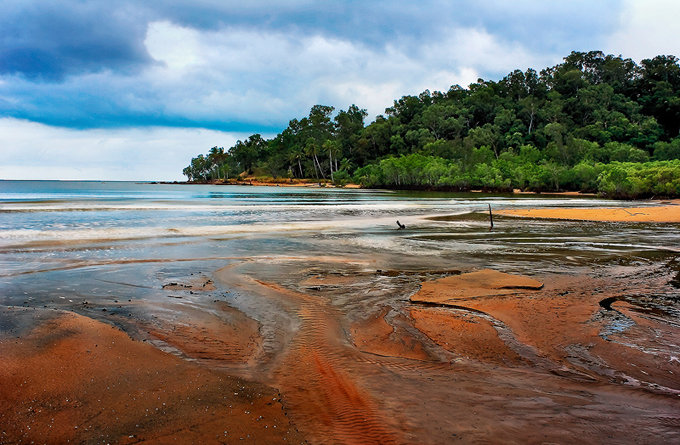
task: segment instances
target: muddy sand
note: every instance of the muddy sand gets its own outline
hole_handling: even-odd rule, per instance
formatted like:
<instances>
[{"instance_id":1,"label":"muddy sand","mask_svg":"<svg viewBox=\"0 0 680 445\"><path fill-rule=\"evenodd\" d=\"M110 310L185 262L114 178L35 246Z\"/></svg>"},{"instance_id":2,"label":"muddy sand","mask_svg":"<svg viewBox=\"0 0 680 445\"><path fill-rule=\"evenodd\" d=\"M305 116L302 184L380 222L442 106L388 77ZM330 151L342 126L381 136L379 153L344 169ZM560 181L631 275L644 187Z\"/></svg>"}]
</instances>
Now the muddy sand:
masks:
<instances>
[{"instance_id":1,"label":"muddy sand","mask_svg":"<svg viewBox=\"0 0 680 445\"><path fill-rule=\"evenodd\" d=\"M0 443L209 443L236 442L255 438L262 443L298 443L303 439L291 425L283 410L277 390L268 386L242 380L217 370L205 368L161 351L149 344L133 340L126 334L107 324L69 312L22 308L4 308L0 314L1 323L14 326L5 330L0 341L0 385L2 392L0 407Z\"/></svg>"},{"instance_id":2,"label":"muddy sand","mask_svg":"<svg viewBox=\"0 0 680 445\"><path fill-rule=\"evenodd\" d=\"M217 271L210 278L180 277L157 284L169 293L165 301L87 301L79 312L31 307L4 307L0 313L0 443L453 443L574 443L671 443L680 441L680 328L672 310L677 293L670 270L653 266L614 266L593 275L544 274L528 277L487 269L461 271L376 271L360 259L302 258L243 259ZM246 296L229 305L223 296L230 293Z\"/></svg>"},{"instance_id":3,"label":"muddy sand","mask_svg":"<svg viewBox=\"0 0 680 445\"><path fill-rule=\"evenodd\" d=\"M635 257L569 273L547 270L521 275L492 267L414 269L380 268L374 259L338 255L234 258L223 268L129 284L161 290L162 300L93 297L64 306L38 301L0 308L0 443L433 443L573 443L680 443L680 327L677 310L680 267L675 259L660 261ZM644 207L504 210L493 213L504 216L622 222L680 223L680 201L670 201Z\"/></svg>"}]
</instances>

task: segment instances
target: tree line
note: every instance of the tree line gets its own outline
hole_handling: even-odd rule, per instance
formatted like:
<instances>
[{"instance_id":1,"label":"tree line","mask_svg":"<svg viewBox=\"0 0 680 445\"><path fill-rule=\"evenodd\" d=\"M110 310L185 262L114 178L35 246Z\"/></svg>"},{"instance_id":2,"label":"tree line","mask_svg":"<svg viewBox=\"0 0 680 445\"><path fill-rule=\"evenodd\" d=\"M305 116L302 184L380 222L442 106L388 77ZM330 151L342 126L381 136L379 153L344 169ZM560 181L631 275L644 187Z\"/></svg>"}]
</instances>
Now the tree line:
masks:
<instances>
[{"instance_id":1,"label":"tree line","mask_svg":"<svg viewBox=\"0 0 680 445\"><path fill-rule=\"evenodd\" d=\"M352 181L370 187L503 191L515 188L537 191L560 191L567 190L597 192L613 197L680 196L680 64L675 56L659 56L636 63L630 59L593 51L571 53L562 63L538 72L532 69L514 71L498 81L479 80L465 88L455 84L447 92L427 91L398 99L369 125L365 125L366 111L354 105L336 113L333 107L315 104L305 118L291 120L283 131L269 140L255 134L227 149L214 147L205 155L198 155L183 172L190 181L206 182L250 175L280 178L310 178L342 184Z\"/></svg>"}]
</instances>

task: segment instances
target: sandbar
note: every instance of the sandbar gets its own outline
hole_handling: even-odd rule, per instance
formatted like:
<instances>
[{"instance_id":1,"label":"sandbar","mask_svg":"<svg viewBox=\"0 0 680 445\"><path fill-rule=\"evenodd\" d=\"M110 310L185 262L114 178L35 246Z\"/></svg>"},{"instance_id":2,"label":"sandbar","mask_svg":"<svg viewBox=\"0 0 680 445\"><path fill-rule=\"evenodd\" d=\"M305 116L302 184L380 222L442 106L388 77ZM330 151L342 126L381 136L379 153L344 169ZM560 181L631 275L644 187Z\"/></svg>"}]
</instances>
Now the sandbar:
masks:
<instances>
[{"instance_id":1,"label":"sandbar","mask_svg":"<svg viewBox=\"0 0 680 445\"><path fill-rule=\"evenodd\" d=\"M508 209L495 211L494 214L505 216L546 219L575 220L606 222L636 222L665 223L680 223L680 200L666 201L663 205L643 207L593 208L545 208L523 209Z\"/></svg>"}]
</instances>

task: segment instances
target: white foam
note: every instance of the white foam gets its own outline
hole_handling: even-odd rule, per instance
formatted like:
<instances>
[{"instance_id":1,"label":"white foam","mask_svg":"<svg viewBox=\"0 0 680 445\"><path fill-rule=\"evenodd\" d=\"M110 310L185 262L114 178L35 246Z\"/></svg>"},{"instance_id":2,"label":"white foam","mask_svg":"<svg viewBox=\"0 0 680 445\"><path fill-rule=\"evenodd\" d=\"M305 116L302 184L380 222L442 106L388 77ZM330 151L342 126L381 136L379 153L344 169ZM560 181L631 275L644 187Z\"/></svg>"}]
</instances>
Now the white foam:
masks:
<instances>
[{"instance_id":1,"label":"white foam","mask_svg":"<svg viewBox=\"0 0 680 445\"><path fill-rule=\"evenodd\" d=\"M248 234L276 234L296 232L308 232L323 233L341 232L345 229L354 229L364 227L394 226L393 216L384 218L359 218L317 221L299 221L280 223L263 223L174 227L133 227L72 229L62 230L41 230L29 229L7 230L0 231L0 244L5 246L38 242L70 242L122 240L174 237L215 237Z\"/></svg>"},{"instance_id":2,"label":"white foam","mask_svg":"<svg viewBox=\"0 0 680 445\"><path fill-rule=\"evenodd\" d=\"M581 207L604 206L620 207L634 204L606 200L560 199L548 199L481 197L479 199L471 200L431 198L408 200L383 200L349 201L345 200L331 201L311 201L307 203L290 203L290 201L269 201L265 203L252 203L259 201L255 198L243 203L213 204L182 202L152 202L144 201L132 203L128 202L113 203L80 201L70 202L42 202L38 203L22 202L5 202L0 204L0 212L81 211L115 211L119 210L152 211L193 211L197 212L214 211L289 211L312 210L317 211L338 210L343 211L372 209L385 211L390 210L437 209L444 210L458 209L483 210L489 203L499 207L527 207L560 206Z\"/></svg>"},{"instance_id":3,"label":"white foam","mask_svg":"<svg viewBox=\"0 0 680 445\"><path fill-rule=\"evenodd\" d=\"M178 211L194 211L198 212L213 211L230 211L234 212L245 211L289 211L312 210L316 211L333 210L363 210L367 209L384 210L401 210L423 208L436 208L442 206L433 204L409 202L388 202L382 203L367 202L363 203L341 204L340 203L324 204L313 203L307 204L284 204L272 203L268 204L216 205L194 204L95 204L88 205L78 204L8 204L0 205L0 212L83 211L106 211L133 210L140 211L155 210Z\"/></svg>"}]
</instances>

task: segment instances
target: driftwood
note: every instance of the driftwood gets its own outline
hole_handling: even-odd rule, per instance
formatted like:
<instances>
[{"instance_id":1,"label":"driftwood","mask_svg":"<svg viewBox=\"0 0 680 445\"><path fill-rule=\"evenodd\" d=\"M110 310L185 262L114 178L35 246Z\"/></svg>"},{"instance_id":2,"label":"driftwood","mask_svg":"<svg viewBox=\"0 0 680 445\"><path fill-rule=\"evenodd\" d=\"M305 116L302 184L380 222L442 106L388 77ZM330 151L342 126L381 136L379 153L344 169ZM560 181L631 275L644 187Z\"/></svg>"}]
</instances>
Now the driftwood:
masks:
<instances>
[{"instance_id":1,"label":"driftwood","mask_svg":"<svg viewBox=\"0 0 680 445\"><path fill-rule=\"evenodd\" d=\"M490 231L493 230L494 225L493 223L493 219L492 212L490 204L488 204L489 211L490 227Z\"/></svg>"}]
</instances>

